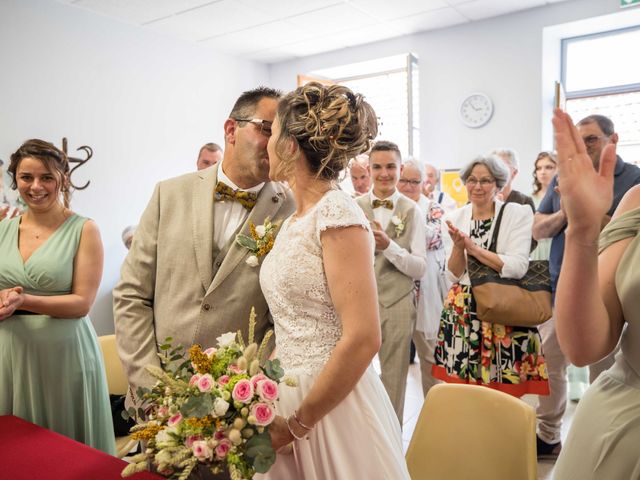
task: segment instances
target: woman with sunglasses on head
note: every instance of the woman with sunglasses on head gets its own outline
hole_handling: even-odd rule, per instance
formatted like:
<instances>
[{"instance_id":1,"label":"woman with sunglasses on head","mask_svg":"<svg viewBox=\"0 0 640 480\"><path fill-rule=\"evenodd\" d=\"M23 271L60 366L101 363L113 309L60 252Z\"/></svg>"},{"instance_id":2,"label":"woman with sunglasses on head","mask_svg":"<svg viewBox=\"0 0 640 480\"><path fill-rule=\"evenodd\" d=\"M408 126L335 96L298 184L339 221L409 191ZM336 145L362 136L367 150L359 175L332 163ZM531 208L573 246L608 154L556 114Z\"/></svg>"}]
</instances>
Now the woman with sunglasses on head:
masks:
<instances>
[{"instance_id":1,"label":"woman with sunglasses on head","mask_svg":"<svg viewBox=\"0 0 640 480\"><path fill-rule=\"evenodd\" d=\"M381 381L370 363L380 347L381 333L373 262L374 242L368 219L353 198L338 188L337 181L351 158L368 150L377 130L376 114L363 97L340 85L324 86L318 83L310 83L284 96L279 103L268 146L271 180L288 182L295 197L297 211L283 223L272 250L265 259L260 272L260 282L274 321L277 355L286 373L296 378L298 387L281 386L277 417L269 428L273 445L279 453L276 461L267 474L255 476L262 479L408 479L398 419Z\"/></svg>"},{"instance_id":2,"label":"woman with sunglasses on head","mask_svg":"<svg viewBox=\"0 0 640 480\"><path fill-rule=\"evenodd\" d=\"M545 362L541 350L540 336L536 328L509 326L484 321L477 315L477 307L467 271L467 259L469 255L500 273L503 278L523 278L528 268L533 213L529 206L515 203L504 203L495 197L509 179L509 170L497 156L477 157L460 171L460 176L466 187L469 199L468 204L444 216L447 227L442 233L447 253L447 274L453 284L444 303L435 355L433 376L446 382L475 384L497 389L518 397L530 393L544 395L549 393ZM494 252L489 250L496 222L502 214Z\"/></svg>"},{"instance_id":3,"label":"woman with sunglasses on head","mask_svg":"<svg viewBox=\"0 0 640 480\"><path fill-rule=\"evenodd\" d=\"M0 376L0 415L14 415L111 454L116 452L107 385L101 353L88 313L94 301L102 274L103 250L99 232L94 222L78 215L69 209L69 165L66 155L50 143L35 139L26 142L12 155L8 171L27 209L22 216L0 222Z\"/></svg>"}]
</instances>

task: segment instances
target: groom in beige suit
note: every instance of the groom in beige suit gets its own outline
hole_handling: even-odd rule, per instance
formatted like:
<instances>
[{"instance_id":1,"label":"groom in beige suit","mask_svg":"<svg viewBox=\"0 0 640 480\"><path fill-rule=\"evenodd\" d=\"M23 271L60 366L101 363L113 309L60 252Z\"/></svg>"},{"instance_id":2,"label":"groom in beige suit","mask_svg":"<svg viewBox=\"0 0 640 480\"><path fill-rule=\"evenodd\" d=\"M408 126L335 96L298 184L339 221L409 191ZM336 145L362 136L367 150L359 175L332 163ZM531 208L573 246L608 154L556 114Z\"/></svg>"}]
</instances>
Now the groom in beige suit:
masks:
<instances>
[{"instance_id":1,"label":"groom in beige suit","mask_svg":"<svg viewBox=\"0 0 640 480\"><path fill-rule=\"evenodd\" d=\"M149 387L155 382L145 369L147 365L159 365L157 344L172 336L174 345L190 346L196 342L204 347L216 346L216 338L225 332L246 331L251 307L255 307L257 316L256 335L260 339L270 326L268 309L259 284L259 268L245 263L251 252L234 242L238 233L249 234L249 221L260 226L267 216L276 221L286 218L295 210L291 193L280 184L268 181L269 164L267 146L280 92L269 88L261 87L241 94L224 124L225 144L223 161L209 168L158 183L138 226L130 251L122 267L121 279L114 289L114 316L118 350L129 380L128 404L137 403L133 396L138 386Z\"/></svg>"},{"instance_id":2,"label":"groom in beige suit","mask_svg":"<svg viewBox=\"0 0 640 480\"><path fill-rule=\"evenodd\" d=\"M379 356L381 368L381 379L402 426L407 376L409 365L409 351L411 339L414 333L417 313L415 301L416 282L425 275L427 267L425 237L425 220L416 203L400 193L396 188L401 170L401 155L397 144L387 141L379 141L373 146L369 155L370 168L373 187L369 193L361 196L356 200L371 223L376 245L375 262L374 266L377 284L382 340Z\"/></svg>"}]
</instances>

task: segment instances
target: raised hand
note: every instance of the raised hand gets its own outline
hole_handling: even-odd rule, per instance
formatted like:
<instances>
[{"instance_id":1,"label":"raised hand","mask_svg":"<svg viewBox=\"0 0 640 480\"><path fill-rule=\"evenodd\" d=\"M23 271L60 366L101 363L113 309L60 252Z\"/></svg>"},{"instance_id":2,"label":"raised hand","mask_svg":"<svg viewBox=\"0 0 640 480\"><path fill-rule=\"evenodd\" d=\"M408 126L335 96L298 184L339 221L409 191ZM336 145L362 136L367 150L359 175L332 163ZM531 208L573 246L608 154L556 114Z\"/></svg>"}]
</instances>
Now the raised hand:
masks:
<instances>
[{"instance_id":1,"label":"raised hand","mask_svg":"<svg viewBox=\"0 0 640 480\"><path fill-rule=\"evenodd\" d=\"M596 234L600 231L602 221L610 208L613 200L613 182L616 159L616 153L615 144L610 143L603 149L598 171L596 171L582 139L574 125L571 117L560 109L555 109L553 120L558 158L558 173L562 203L562 207L567 216L569 227L575 231L592 232Z\"/></svg>"},{"instance_id":2,"label":"raised hand","mask_svg":"<svg viewBox=\"0 0 640 480\"><path fill-rule=\"evenodd\" d=\"M374 220L370 222L372 229L372 233L373 233L376 246L376 250L384 250L388 247L390 243L390 239L386 233L383 229L380 223Z\"/></svg>"}]
</instances>

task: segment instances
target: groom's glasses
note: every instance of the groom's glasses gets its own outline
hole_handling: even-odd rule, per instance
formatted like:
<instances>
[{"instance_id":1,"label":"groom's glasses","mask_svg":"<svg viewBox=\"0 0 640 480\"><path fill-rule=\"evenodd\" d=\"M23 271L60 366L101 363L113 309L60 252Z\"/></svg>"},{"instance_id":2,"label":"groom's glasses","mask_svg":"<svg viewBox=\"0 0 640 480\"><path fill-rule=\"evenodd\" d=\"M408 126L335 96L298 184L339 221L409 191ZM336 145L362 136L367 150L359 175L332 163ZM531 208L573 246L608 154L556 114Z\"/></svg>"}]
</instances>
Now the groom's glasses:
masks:
<instances>
[{"instance_id":1,"label":"groom's glasses","mask_svg":"<svg viewBox=\"0 0 640 480\"><path fill-rule=\"evenodd\" d=\"M261 119L257 119L255 118L251 119L247 118L234 118L234 120L240 123L251 123L259 127L261 134L269 138L272 134L272 126L273 122Z\"/></svg>"}]
</instances>

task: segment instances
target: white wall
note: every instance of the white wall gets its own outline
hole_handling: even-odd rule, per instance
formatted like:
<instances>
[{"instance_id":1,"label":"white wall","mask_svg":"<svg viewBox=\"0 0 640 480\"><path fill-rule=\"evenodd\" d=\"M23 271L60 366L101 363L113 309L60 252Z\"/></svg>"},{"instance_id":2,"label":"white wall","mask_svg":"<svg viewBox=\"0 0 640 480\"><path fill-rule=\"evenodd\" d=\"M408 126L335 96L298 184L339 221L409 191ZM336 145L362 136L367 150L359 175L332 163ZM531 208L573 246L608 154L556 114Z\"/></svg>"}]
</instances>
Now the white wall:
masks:
<instances>
[{"instance_id":1,"label":"white wall","mask_svg":"<svg viewBox=\"0 0 640 480\"><path fill-rule=\"evenodd\" d=\"M542 147L549 148L551 144L550 130L543 132L542 126L551 120L542 117L543 28L619 11L619 0L575 0L440 30L413 35L271 65L270 72L272 86L284 89L295 88L296 74L330 67L408 52L416 53L419 58L420 90L420 158L443 168L458 168L480 153L485 153L497 147L509 147L517 150L521 158L520 173L514 183L515 188L529 193L531 189L531 173L536 155ZM492 120L483 128L471 129L464 126L458 118L458 108L465 95L477 91L488 93L494 101L495 110ZM548 74L559 71L559 65L555 64L553 69L547 68ZM544 80L551 85L558 77L552 76Z\"/></svg>"},{"instance_id":2,"label":"white wall","mask_svg":"<svg viewBox=\"0 0 640 480\"><path fill-rule=\"evenodd\" d=\"M99 334L112 333L111 290L118 279L120 266L126 252L119 237L123 228L138 221L157 181L194 170L199 147L208 141L223 142L222 124L236 97L243 91L268 82L268 69L263 65L221 55L197 45L179 41L51 0L1 0L0 8L0 158L6 160L24 140L34 137L46 139L60 146L63 135L69 138L71 152L84 143L94 149L94 158L73 177L77 185L91 179L90 187L73 195L73 210L96 220L101 230L105 249L105 268L101 287L91 317Z\"/></svg>"}]
</instances>

